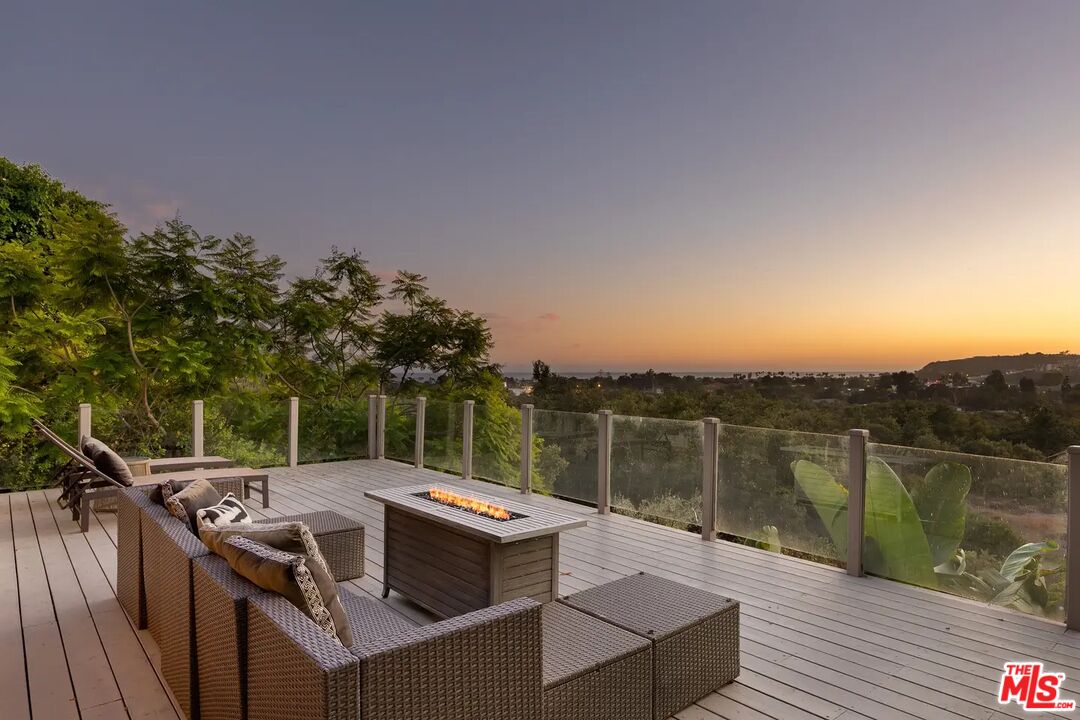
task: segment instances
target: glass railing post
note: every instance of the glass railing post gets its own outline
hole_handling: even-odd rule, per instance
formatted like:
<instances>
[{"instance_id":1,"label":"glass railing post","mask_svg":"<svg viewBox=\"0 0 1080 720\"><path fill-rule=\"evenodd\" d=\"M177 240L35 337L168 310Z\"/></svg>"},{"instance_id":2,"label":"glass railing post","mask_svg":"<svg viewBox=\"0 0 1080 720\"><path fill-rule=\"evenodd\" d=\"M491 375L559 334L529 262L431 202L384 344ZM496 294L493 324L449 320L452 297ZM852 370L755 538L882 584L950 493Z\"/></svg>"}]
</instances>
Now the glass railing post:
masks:
<instances>
[{"instance_id":1,"label":"glass railing post","mask_svg":"<svg viewBox=\"0 0 1080 720\"><path fill-rule=\"evenodd\" d=\"M463 479L472 479L473 444L474 412L475 408L475 401L471 400L465 400L463 410L462 447L462 475Z\"/></svg>"},{"instance_id":2,"label":"glass railing post","mask_svg":"<svg viewBox=\"0 0 1080 720\"><path fill-rule=\"evenodd\" d=\"M848 574L854 576L863 576L863 560L865 497L867 454L866 446L870 432L862 429L851 429L849 433L849 445L848 532L846 565Z\"/></svg>"},{"instance_id":3,"label":"glass railing post","mask_svg":"<svg viewBox=\"0 0 1080 720\"><path fill-rule=\"evenodd\" d=\"M288 459L289 467L297 467L298 463L299 410L299 397L290 397L289 402L288 425Z\"/></svg>"},{"instance_id":4,"label":"glass railing post","mask_svg":"<svg viewBox=\"0 0 1080 720\"><path fill-rule=\"evenodd\" d=\"M706 418L703 422L703 457L701 531L702 539L706 541L714 541L716 536L717 503L719 476L719 445L720 421L716 418Z\"/></svg>"},{"instance_id":5,"label":"glass railing post","mask_svg":"<svg viewBox=\"0 0 1080 720\"><path fill-rule=\"evenodd\" d=\"M1075 630L1080 629L1080 540L1073 540L1080 537L1080 446L1071 446L1068 450L1068 470L1065 562L1066 566L1066 579L1065 604L1067 628Z\"/></svg>"},{"instance_id":6,"label":"glass railing post","mask_svg":"<svg viewBox=\"0 0 1080 720\"><path fill-rule=\"evenodd\" d=\"M533 469L532 460L533 428L534 424L533 417L534 406L530 403L521 406L521 434L520 457L520 493L529 494L531 489Z\"/></svg>"},{"instance_id":7,"label":"glass railing post","mask_svg":"<svg viewBox=\"0 0 1080 720\"><path fill-rule=\"evenodd\" d=\"M369 402L368 409L368 458L373 459L378 458L377 435L377 404L378 396L373 394L368 397Z\"/></svg>"},{"instance_id":8,"label":"glass railing post","mask_svg":"<svg viewBox=\"0 0 1080 720\"><path fill-rule=\"evenodd\" d=\"M422 396L417 396L416 401L416 421L414 451L414 464L416 468L424 468L424 446L426 415L426 397Z\"/></svg>"},{"instance_id":9,"label":"glass railing post","mask_svg":"<svg viewBox=\"0 0 1080 720\"><path fill-rule=\"evenodd\" d=\"M77 447L81 446L82 437L92 436L92 407L90 403L80 403L78 410L78 436L73 444Z\"/></svg>"},{"instance_id":10,"label":"glass railing post","mask_svg":"<svg viewBox=\"0 0 1080 720\"><path fill-rule=\"evenodd\" d=\"M605 514L609 512L611 501L611 466L613 423L613 415L611 410L599 410L598 415L598 464L597 487L597 509L599 514Z\"/></svg>"},{"instance_id":11,"label":"glass railing post","mask_svg":"<svg viewBox=\"0 0 1080 720\"><path fill-rule=\"evenodd\" d=\"M379 459L385 459L386 413L387 395L379 395L377 399L377 415L376 422L377 426L376 445L376 457Z\"/></svg>"},{"instance_id":12,"label":"glass railing post","mask_svg":"<svg viewBox=\"0 0 1080 720\"><path fill-rule=\"evenodd\" d=\"M205 455L204 448L204 400L194 400L192 403L192 455L195 457L202 457Z\"/></svg>"}]
</instances>

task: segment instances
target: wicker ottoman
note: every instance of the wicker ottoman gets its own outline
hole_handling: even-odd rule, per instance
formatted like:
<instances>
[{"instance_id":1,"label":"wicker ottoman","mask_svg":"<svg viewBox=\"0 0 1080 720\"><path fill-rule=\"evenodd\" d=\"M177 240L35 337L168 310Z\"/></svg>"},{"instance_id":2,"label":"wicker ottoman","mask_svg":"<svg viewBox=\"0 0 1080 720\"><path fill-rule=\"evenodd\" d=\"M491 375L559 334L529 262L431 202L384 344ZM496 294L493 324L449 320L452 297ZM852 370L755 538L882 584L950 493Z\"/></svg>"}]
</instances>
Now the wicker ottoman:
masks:
<instances>
[{"instance_id":1,"label":"wicker ottoman","mask_svg":"<svg viewBox=\"0 0 1080 720\"><path fill-rule=\"evenodd\" d=\"M311 531L334 577L337 582L363 577L365 573L365 540L364 525L330 509L308 513L266 519L258 522L269 523L304 522Z\"/></svg>"},{"instance_id":2,"label":"wicker ottoman","mask_svg":"<svg viewBox=\"0 0 1080 720\"><path fill-rule=\"evenodd\" d=\"M543 720L650 720L652 714L652 644L647 640L559 603L549 603L543 606Z\"/></svg>"},{"instance_id":3,"label":"wicker ottoman","mask_svg":"<svg viewBox=\"0 0 1080 720\"><path fill-rule=\"evenodd\" d=\"M674 582L642 573L564 597L561 603L652 641L653 691L652 716L655 720L664 720L737 677L740 669L739 642L739 602Z\"/></svg>"}]
</instances>

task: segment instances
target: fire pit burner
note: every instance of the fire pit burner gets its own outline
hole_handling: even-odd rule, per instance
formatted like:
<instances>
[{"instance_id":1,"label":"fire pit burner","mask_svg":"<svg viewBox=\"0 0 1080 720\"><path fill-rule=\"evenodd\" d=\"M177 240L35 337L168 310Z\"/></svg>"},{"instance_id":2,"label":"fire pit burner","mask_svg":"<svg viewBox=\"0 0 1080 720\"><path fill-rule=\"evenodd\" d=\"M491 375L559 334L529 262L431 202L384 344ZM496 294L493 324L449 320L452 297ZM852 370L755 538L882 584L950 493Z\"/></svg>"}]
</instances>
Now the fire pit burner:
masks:
<instances>
[{"instance_id":1,"label":"fire pit burner","mask_svg":"<svg viewBox=\"0 0 1080 720\"><path fill-rule=\"evenodd\" d=\"M528 516L513 512L495 504L461 495L445 490L434 488L413 494L413 496L498 522L508 522L513 520L526 518Z\"/></svg>"}]
</instances>

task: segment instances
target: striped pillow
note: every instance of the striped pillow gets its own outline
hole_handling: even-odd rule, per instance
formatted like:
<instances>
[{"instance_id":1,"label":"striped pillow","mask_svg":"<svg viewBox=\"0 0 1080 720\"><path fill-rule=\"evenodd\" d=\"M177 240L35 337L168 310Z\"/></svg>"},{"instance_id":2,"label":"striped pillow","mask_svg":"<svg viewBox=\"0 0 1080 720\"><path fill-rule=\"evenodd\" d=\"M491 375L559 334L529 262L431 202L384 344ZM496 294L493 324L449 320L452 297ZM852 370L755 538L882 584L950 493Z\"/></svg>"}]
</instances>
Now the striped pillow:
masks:
<instances>
[{"instance_id":1,"label":"striped pillow","mask_svg":"<svg viewBox=\"0 0 1080 720\"><path fill-rule=\"evenodd\" d=\"M197 510L197 523L200 528L206 525L217 527L222 527L237 523L252 523L252 520L241 501L235 497L233 493L227 493L217 505Z\"/></svg>"}]
</instances>

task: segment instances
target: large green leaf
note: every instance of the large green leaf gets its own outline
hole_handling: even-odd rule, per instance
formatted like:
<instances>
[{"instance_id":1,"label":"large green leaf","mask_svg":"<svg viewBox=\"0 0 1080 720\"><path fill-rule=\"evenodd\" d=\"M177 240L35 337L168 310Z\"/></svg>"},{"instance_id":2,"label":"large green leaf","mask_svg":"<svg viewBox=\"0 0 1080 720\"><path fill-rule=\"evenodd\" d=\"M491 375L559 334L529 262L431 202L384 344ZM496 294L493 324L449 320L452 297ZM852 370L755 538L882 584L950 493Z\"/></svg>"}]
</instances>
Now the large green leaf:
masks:
<instances>
[{"instance_id":1,"label":"large green leaf","mask_svg":"<svg viewBox=\"0 0 1080 720\"><path fill-rule=\"evenodd\" d=\"M812 462L800 459L792 464L792 470L799 487L810 500L830 535L841 559L846 557L847 545L848 492L827 470Z\"/></svg>"},{"instance_id":2,"label":"large green leaf","mask_svg":"<svg viewBox=\"0 0 1080 720\"><path fill-rule=\"evenodd\" d=\"M1039 543L1028 543L1017 548L1008 556L1001 567L1000 574L1010 581L1016 580L1026 570L1030 570L1028 566L1032 559L1049 552L1055 551L1059 547L1053 540Z\"/></svg>"},{"instance_id":3,"label":"large green leaf","mask_svg":"<svg viewBox=\"0 0 1080 720\"><path fill-rule=\"evenodd\" d=\"M933 564L938 566L954 557L964 534L966 519L966 498L971 486L972 478L970 469L961 463L943 462L934 466L927 474L924 482L912 495L918 515L921 519L925 535L930 548Z\"/></svg>"},{"instance_id":4,"label":"large green leaf","mask_svg":"<svg viewBox=\"0 0 1080 720\"><path fill-rule=\"evenodd\" d=\"M867 554L864 559L867 571L886 577L922 586L935 587L936 581L930 548L914 503L898 477L887 464L876 458L871 458L867 466L865 533L877 546L877 553Z\"/></svg>"}]
</instances>

